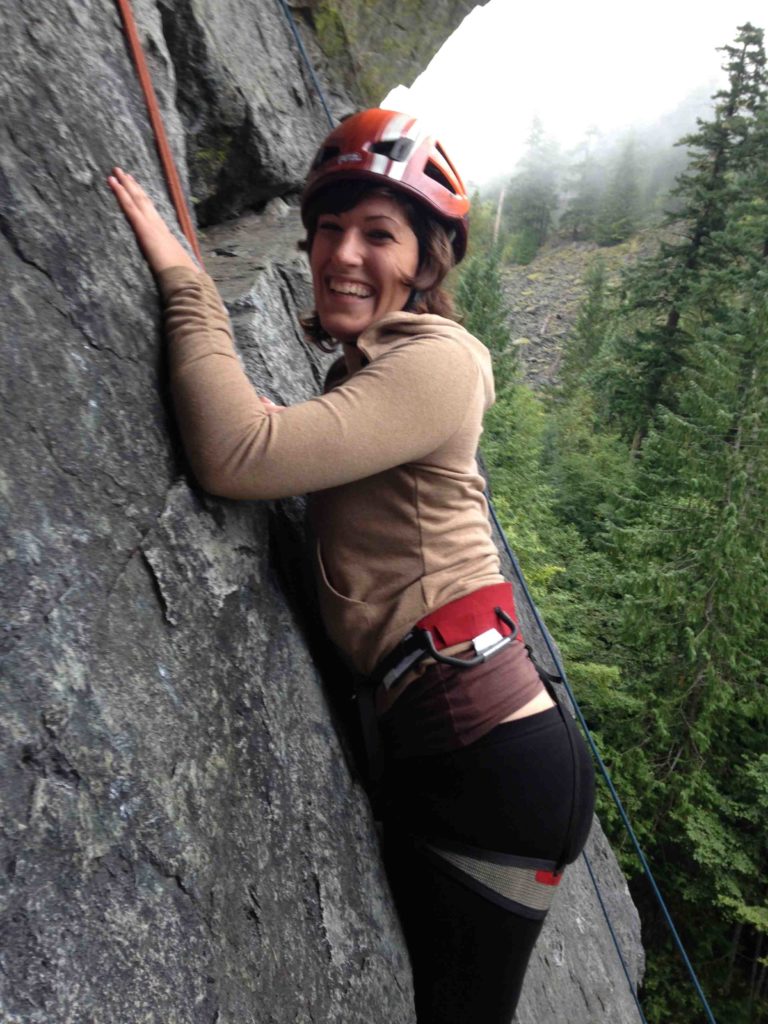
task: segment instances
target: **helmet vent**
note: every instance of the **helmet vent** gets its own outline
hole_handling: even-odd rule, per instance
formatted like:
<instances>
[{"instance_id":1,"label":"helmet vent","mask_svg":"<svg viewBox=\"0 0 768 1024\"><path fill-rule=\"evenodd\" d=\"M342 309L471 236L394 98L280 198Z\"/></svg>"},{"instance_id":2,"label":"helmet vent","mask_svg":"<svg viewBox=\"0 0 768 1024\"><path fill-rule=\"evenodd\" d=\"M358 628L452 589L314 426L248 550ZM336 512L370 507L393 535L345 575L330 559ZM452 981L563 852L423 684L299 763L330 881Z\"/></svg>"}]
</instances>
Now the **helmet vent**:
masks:
<instances>
[{"instance_id":1,"label":"helmet vent","mask_svg":"<svg viewBox=\"0 0 768 1024\"><path fill-rule=\"evenodd\" d=\"M339 156L341 152L340 146L332 145L334 146L325 146L320 149L312 165L311 170L315 170L319 168L328 161Z\"/></svg>"},{"instance_id":2,"label":"helmet vent","mask_svg":"<svg viewBox=\"0 0 768 1024\"><path fill-rule=\"evenodd\" d=\"M435 163L428 161L424 169L424 173L442 186L454 195L458 194L455 187Z\"/></svg>"},{"instance_id":3,"label":"helmet vent","mask_svg":"<svg viewBox=\"0 0 768 1024\"><path fill-rule=\"evenodd\" d=\"M460 180L460 176L452 162L443 149L439 142L435 142L435 146L437 150L453 173L456 178Z\"/></svg>"},{"instance_id":4,"label":"helmet vent","mask_svg":"<svg viewBox=\"0 0 768 1024\"><path fill-rule=\"evenodd\" d=\"M413 148L414 142L412 139L402 137L397 139L388 141L384 140L373 143L370 147L371 152L383 155L394 161L400 162L406 160Z\"/></svg>"}]
</instances>

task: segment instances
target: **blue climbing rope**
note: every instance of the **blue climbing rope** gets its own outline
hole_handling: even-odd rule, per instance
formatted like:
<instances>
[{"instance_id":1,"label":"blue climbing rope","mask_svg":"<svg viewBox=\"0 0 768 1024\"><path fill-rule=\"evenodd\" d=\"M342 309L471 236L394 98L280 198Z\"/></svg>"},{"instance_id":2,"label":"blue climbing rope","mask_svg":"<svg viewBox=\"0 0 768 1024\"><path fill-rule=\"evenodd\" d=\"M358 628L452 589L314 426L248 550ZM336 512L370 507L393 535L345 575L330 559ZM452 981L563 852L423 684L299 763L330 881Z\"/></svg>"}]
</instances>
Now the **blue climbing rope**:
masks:
<instances>
[{"instance_id":1,"label":"blue climbing rope","mask_svg":"<svg viewBox=\"0 0 768 1024\"><path fill-rule=\"evenodd\" d=\"M641 1005L635 984L632 979L615 930L606 906L596 877L587 854L584 850L582 857L595 891L597 899L607 924L614 946L616 950L631 993L641 1020L644 1024L648 1024Z\"/></svg>"},{"instance_id":2,"label":"blue climbing rope","mask_svg":"<svg viewBox=\"0 0 768 1024\"><path fill-rule=\"evenodd\" d=\"M295 40L308 72L314 85L326 116L330 127L334 128L334 119L327 104L323 90L315 71L312 63L307 53L292 14L285 0L277 0L287 20Z\"/></svg>"}]
</instances>

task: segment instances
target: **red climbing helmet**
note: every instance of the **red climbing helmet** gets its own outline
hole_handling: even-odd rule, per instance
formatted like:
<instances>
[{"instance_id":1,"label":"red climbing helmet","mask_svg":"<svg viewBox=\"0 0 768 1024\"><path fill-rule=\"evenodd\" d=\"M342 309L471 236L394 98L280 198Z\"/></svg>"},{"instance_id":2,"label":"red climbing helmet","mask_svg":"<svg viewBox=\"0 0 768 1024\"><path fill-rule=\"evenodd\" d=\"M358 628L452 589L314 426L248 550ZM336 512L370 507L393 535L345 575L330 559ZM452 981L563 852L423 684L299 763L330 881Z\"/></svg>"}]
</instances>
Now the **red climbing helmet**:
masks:
<instances>
[{"instance_id":1,"label":"red climbing helmet","mask_svg":"<svg viewBox=\"0 0 768 1024\"><path fill-rule=\"evenodd\" d=\"M306 226L307 202L323 187L344 179L369 179L405 193L424 204L436 215L454 229L453 246L457 264L463 258L467 246L469 202L463 182L439 142L412 116L374 107L353 115L342 122L325 138L311 166L302 197L302 217Z\"/></svg>"}]
</instances>

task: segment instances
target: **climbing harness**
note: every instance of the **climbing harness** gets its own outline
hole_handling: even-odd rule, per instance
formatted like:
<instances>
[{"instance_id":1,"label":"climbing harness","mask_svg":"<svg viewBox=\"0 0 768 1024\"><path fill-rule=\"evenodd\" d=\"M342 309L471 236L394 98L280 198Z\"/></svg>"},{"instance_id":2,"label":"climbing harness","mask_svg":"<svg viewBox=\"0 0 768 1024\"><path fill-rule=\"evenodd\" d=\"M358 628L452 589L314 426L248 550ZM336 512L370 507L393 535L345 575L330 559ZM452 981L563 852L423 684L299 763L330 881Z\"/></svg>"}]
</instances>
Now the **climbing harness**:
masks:
<instances>
[{"instance_id":1,"label":"climbing harness","mask_svg":"<svg viewBox=\"0 0 768 1024\"><path fill-rule=\"evenodd\" d=\"M537 668L548 689L554 681L561 682L571 702L597 764L632 842L710 1024L717 1023L645 856L571 688L561 662L528 588L518 561L513 553L489 495L486 495L492 520L501 539L508 557L559 675L553 676ZM199 245L164 129L162 119L138 35L129 0L117 0L124 28L143 89L158 149L179 222L195 254L202 264ZM431 855L442 859L447 866L462 872L465 880L474 875L474 882L500 899L508 899L521 907L544 898L535 887L530 894L530 876L513 878L513 869L503 881L488 867L490 851L449 848L442 841L439 847L432 843ZM637 992L587 854L583 851L582 856L591 879L641 1021L647 1024ZM321 87L302 42L290 10L284 0L278 0L287 20L331 126L333 121ZM552 881L544 882L547 869L531 864L521 866L518 859L496 854L507 859L505 863L490 861L498 867L545 873L533 880L539 885L548 885L554 891L558 871L552 871ZM370 708L375 718L375 708L370 700ZM502 627L509 624L500 616Z\"/></svg>"},{"instance_id":2,"label":"climbing harness","mask_svg":"<svg viewBox=\"0 0 768 1024\"><path fill-rule=\"evenodd\" d=\"M424 854L438 864L447 873L466 886L502 908L532 919L543 919L549 910L564 872L554 861L521 857L442 840L440 843L424 842L419 847Z\"/></svg>"},{"instance_id":3,"label":"climbing harness","mask_svg":"<svg viewBox=\"0 0 768 1024\"><path fill-rule=\"evenodd\" d=\"M486 586L446 604L423 617L395 648L381 660L371 675L357 680L356 693L367 762L369 788L376 804L378 787L383 775L385 763L380 740L376 698L377 689L381 686L388 691L408 673L427 660L466 670L482 664L514 642L524 643L518 624L512 585L508 582ZM526 645L527 654L565 724L573 769L573 787L570 816L566 835L570 837L578 802L577 785L577 758L573 738L565 720L567 713L553 684L561 680L544 670L535 658L530 646ZM493 864L498 857L507 858L506 863L515 864L520 858L486 850ZM567 861L564 856L552 865L552 870L561 873ZM461 649L461 657L441 652ZM450 862L458 869L457 861L453 857ZM484 851L472 851L475 858ZM470 648L474 649L474 656L469 654Z\"/></svg>"},{"instance_id":4,"label":"climbing harness","mask_svg":"<svg viewBox=\"0 0 768 1024\"><path fill-rule=\"evenodd\" d=\"M516 640L522 640L517 623L512 586L507 582L482 588L449 603L423 617L395 648L382 659L370 675L357 677L354 686L365 753L367 784L374 808L378 802L378 788L383 776L385 763L381 742L376 704L376 694L379 687L389 690L409 672L428 659L465 670L483 663ZM467 651L474 647L474 656L462 657L441 653L446 649Z\"/></svg>"},{"instance_id":5,"label":"climbing harness","mask_svg":"<svg viewBox=\"0 0 768 1024\"><path fill-rule=\"evenodd\" d=\"M407 672L427 658L465 670L480 664L502 650L512 641L521 638L517 623L512 587L508 582L482 588L449 603L423 617L393 650L376 667L369 679L374 688L381 684L388 690ZM467 659L439 653L447 648L465 644L471 644L475 651L475 656Z\"/></svg>"}]
</instances>

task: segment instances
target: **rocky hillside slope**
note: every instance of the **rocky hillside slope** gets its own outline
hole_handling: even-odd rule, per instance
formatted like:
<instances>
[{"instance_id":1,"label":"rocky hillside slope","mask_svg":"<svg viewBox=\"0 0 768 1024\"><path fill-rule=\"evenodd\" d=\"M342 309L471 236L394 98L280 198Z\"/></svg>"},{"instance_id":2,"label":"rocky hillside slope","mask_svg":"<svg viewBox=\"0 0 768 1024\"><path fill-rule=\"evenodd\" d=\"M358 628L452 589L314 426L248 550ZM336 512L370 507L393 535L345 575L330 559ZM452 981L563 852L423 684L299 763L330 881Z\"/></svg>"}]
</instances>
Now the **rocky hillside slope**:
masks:
<instances>
[{"instance_id":1,"label":"rocky hillside slope","mask_svg":"<svg viewBox=\"0 0 768 1024\"><path fill-rule=\"evenodd\" d=\"M576 319L579 307L586 294L585 278L593 262L598 259L604 263L609 281L617 282L621 268L656 249L659 242L659 230L647 229L623 244L608 248L600 248L593 242L564 242L548 245L527 265L507 266L503 271L504 296L509 310L509 324L511 340L518 353L523 379L536 390L557 382L561 359L569 333Z\"/></svg>"},{"instance_id":2,"label":"rocky hillside slope","mask_svg":"<svg viewBox=\"0 0 768 1024\"><path fill-rule=\"evenodd\" d=\"M215 500L200 492L188 477L168 405L156 289L103 180L116 162L136 173L173 223L141 96L114 5L108 0L20 5L1 0L0 240L4 274L0 376L2 432L2 709L0 716L0 1019L6 1024L292 1024L414 1021L408 963L378 857L375 827L357 774L337 664L317 634L311 600L302 589L300 502L251 504ZM280 7L266 0L136 0L135 9L176 158L207 232L205 259L229 303L243 357L254 380L276 399L294 403L316 392L323 368L298 338L294 317L308 297L306 272L295 251L297 224L281 198L294 195L325 125ZM582 865L570 872L530 977L519 1022L635 1022L635 1012ZM590 849L635 976L642 966L637 917L597 824ZM320 41L308 35L336 113L360 102L331 71ZM420 4L407 4L397 19L415 35L426 21Z\"/></svg>"}]
</instances>

